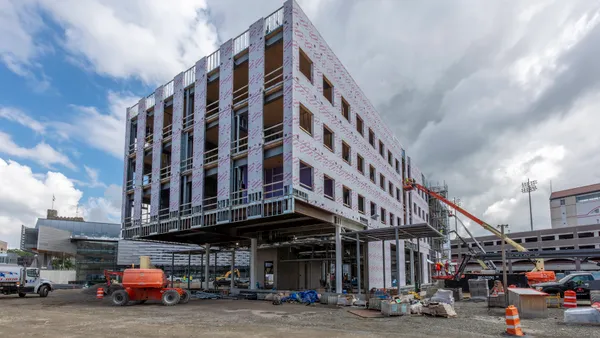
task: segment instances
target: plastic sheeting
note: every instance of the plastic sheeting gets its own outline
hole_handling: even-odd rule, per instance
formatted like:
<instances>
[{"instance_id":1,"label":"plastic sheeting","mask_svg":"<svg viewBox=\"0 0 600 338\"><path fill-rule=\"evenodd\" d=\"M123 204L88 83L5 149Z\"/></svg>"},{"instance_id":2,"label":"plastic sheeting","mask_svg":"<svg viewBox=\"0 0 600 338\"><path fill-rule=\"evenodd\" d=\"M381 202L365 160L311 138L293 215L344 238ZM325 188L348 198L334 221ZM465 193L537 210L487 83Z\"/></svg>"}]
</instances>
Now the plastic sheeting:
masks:
<instances>
[{"instance_id":1,"label":"plastic sheeting","mask_svg":"<svg viewBox=\"0 0 600 338\"><path fill-rule=\"evenodd\" d=\"M305 304L312 304L319 301L319 297L316 291L314 290L307 290L309 291L304 291L291 293L288 297L283 297L281 298L281 302L291 302L293 301Z\"/></svg>"}]
</instances>

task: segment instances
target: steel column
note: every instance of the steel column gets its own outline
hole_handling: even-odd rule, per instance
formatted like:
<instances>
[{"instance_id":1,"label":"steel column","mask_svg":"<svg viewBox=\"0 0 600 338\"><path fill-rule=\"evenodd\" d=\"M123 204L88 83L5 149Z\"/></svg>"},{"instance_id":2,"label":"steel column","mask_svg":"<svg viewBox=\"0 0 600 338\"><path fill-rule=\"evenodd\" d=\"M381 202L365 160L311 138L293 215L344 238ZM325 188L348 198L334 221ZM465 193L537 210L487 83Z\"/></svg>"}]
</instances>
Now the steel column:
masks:
<instances>
[{"instance_id":1,"label":"steel column","mask_svg":"<svg viewBox=\"0 0 600 338\"><path fill-rule=\"evenodd\" d=\"M360 296L361 292L361 264L360 243L359 236L360 235L356 234L356 253L357 273L357 281L358 293Z\"/></svg>"},{"instance_id":2,"label":"steel column","mask_svg":"<svg viewBox=\"0 0 600 338\"><path fill-rule=\"evenodd\" d=\"M341 230L341 226L336 224L335 237L336 248L335 252L336 254L335 275L336 289L336 293L342 293L342 249Z\"/></svg>"}]
</instances>

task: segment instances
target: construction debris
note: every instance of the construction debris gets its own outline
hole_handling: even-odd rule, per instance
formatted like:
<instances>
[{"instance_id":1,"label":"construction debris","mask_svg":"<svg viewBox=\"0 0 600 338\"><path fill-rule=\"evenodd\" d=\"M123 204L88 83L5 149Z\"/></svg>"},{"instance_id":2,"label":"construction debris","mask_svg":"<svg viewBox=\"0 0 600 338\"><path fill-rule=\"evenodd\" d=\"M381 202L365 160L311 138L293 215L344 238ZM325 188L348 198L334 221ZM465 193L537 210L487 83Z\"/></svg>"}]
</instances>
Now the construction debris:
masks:
<instances>
[{"instance_id":1,"label":"construction debris","mask_svg":"<svg viewBox=\"0 0 600 338\"><path fill-rule=\"evenodd\" d=\"M567 324L600 324L600 310L593 307L588 308L577 308L567 309L564 313L564 322Z\"/></svg>"},{"instance_id":2,"label":"construction debris","mask_svg":"<svg viewBox=\"0 0 600 338\"><path fill-rule=\"evenodd\" d=\"M444 303L430 303L422 307L421 313L426 315L443 317L447 318L454 317L458 317L455 311L451 305Z\"/></svg>"}]
</instances>

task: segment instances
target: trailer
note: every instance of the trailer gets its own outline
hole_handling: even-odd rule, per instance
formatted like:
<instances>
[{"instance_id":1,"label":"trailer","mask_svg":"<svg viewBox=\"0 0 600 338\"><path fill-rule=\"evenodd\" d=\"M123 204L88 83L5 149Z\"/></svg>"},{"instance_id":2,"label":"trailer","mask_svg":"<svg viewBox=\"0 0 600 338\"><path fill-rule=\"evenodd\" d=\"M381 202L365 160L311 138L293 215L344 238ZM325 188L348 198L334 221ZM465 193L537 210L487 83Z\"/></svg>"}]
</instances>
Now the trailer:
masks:
<instances>
[{"instance_id":1,"label":"trailer","mask_svg":"<svg viewBox=\"0 0 600 338\"><path fill-rule=\"evenodd\" d=\"M37 268L29 268L13 265L0 265L0 294L8 295L17 294L21 297L24 297L28 294L37 294L41 297L48 297L49 292L53 291L53 286L51 281L40 277L40 270Z\"/></svg>"}]
</instances>

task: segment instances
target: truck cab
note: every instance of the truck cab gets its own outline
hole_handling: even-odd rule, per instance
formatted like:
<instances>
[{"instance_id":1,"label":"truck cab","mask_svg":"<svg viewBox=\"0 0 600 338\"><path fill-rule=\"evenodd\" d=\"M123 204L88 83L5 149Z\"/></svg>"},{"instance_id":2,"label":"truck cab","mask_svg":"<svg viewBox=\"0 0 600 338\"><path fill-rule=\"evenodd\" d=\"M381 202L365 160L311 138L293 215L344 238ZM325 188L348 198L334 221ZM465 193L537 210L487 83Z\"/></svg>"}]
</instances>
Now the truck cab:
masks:
<instances>
[{"instance_id":1,"label":"truck cab","mask_svg":"<svg viewBox=\"0 0 600 338\"><path fill-rule=\"evenodd\" d=\"M537 290L551 294L559 294L564 298L564 292L568 290L575 291L578 299L589 299L590 295L590 282L595 280L593 273L576 273L570 274L555 282L538 283L532 286Z\"/></svg>"},{"instance_id":2,"label":"truck cab","mask_svg":"<svg viewBox=\"0 0 600 338\"><path fill-rule=\"evenodd\" d=\"M34 267L30 268L27 268L19 266L11 266L5 265L0 267L0 293L7 295L14 294L18 294L20 297L24 297L28 294L38 294L42 297L48 296L49 292L53 291L53 286L51 281L40 277L40 270Z\"/></svg>"}]
</instances>

